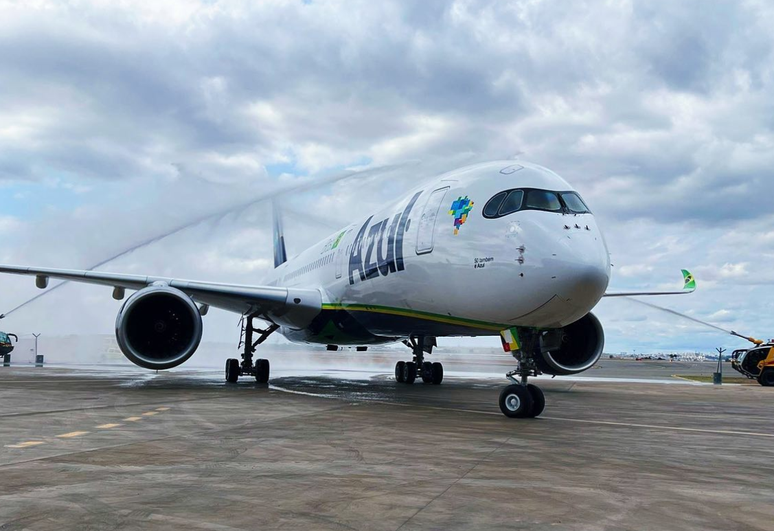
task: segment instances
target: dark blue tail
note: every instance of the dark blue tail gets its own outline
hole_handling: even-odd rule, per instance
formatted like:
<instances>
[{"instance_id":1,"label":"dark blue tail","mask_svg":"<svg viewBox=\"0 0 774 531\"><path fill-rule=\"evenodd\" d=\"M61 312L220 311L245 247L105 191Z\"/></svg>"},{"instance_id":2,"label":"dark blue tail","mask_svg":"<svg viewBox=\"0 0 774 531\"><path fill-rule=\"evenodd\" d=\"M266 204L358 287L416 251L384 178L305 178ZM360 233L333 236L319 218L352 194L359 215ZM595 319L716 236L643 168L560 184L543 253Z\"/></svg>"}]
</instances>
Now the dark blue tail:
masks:
<instances>
[{"instance_id":1,"label":"dark blue tail","mask_svg":"<svg viewBox=\"0 0 774 531\"><path fill-rule=\"evenodd\" d=\"M285 246L284 233L282 226L281 212L277 200L272 200L273 222L273 236L274 264L275 268L287 261L287 255Z\"/></svg>"}]
</instances>

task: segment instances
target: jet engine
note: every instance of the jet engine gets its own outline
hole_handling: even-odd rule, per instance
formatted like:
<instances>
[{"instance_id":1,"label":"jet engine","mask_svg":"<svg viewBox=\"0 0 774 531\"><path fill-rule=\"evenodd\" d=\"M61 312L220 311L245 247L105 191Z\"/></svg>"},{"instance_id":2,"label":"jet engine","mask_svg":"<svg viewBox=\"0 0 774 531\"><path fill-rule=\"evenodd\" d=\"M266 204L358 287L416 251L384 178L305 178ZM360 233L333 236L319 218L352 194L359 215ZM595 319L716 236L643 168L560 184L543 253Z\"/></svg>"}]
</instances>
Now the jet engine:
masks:
<instances>
[{"instance_id":1,"label":"jet engine","mask_svg":"<svg viewBox=\"0 0 774 531\"><path fill-rule=\"evenodd\" d=\"M145 368L157 370L175 367L183 363L193 355L199 345L202 335L202 320L198 307L191 298L180 290L164 285L153 285L138 291L128 298L118 314L116 322L116 336L119 347L125 356L135 364Z\"/></svg>"},{"instance_id":2,"label":"jet engine","mask_svg":"<svg viewBox=\"0 0 774 531\"><path fill-rule=\"evenodd\" d=\"M540 338L540 354L534 357L540 370L545 374L558 375L567 375L580 373L590 368L598 361L602 354L604 346L604 333L600 321L591 312L579 320L562 328L549 330L542 332Z\"/></svg>"}]
</instances>

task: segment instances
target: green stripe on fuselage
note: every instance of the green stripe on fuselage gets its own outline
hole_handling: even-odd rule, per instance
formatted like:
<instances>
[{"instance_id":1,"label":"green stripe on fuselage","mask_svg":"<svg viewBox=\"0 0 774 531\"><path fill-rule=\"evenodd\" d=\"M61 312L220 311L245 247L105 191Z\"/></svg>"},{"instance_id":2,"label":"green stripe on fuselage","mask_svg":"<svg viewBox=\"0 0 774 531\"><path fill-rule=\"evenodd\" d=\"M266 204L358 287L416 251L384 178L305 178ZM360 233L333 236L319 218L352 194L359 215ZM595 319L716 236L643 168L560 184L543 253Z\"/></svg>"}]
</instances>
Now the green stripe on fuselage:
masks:
<instances>
[{"instance_id":1,"label":"green stripe on fuselage","mask_svg":"<svg viewBox=\"0 0 774 531\"><path fill-rule=\"evenodd\" d=\"M325 303L321 306L323 310L342 310L350 312L361 312L378 313L408 317L474 328L493 331L498 331L509 328L511 325L494 323L451 316L415 310L376 305L336 303Z\"/></svg>"}]
</instances>

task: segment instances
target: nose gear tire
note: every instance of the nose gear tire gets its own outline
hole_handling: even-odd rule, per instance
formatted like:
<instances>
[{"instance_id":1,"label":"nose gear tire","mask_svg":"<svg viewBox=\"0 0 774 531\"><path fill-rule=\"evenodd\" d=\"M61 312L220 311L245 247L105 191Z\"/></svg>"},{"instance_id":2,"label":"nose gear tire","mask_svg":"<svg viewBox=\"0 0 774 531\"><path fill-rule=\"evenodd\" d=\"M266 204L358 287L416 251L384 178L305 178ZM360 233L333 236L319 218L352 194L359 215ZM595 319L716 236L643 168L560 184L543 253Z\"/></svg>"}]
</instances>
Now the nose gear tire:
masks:
<instances>
[{"instance_id":1,"label":"nose gear tire","mask_svg":"<svg viewBox=\"0 0 774 531\"><path fill-rule=\"evenodd\" d=\"M527 389L530 394L532 398L533 404L528 416L533 418L539 416L543 411L545 407L545 398L542 390L538 387L532 384L527 384Z\"/></svg>"},{"instance_id":2,"label":"nose gear tire","mask_svg":"<svg viewBox=\"0 0 774 531\"><path fill-rule=\"evenodd\" d=\"M533 399L531 394L524 385L514 384L505 387L500 394L499 401L500 408L503 414L510 418L524 418L529 416L533 406Z\"/></svg>"}]
</instances>

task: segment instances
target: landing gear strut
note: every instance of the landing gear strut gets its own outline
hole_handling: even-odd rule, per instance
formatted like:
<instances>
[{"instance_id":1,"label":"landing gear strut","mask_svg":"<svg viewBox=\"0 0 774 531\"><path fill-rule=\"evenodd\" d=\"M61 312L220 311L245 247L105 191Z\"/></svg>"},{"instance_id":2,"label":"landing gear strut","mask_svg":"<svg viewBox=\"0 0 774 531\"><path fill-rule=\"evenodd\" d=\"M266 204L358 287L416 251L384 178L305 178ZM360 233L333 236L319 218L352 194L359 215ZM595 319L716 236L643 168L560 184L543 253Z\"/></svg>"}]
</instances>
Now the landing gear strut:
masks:
<instances>
[{"instance_id":1,"label":"landing gear strut","mask_svg":"<svg viewBox=\"0 0 774 531\"><path fill-rule=\"evenodd\" d=\"M538 335L532 334L525 337L520 349L511 352L517 363L517 369L507 373L506 377L513 383L505 387L499 395L499 406L503 414L511 418L533 418L538 416L543 412L545 405L545 398L543 392L535 385L527 383L529 377L538 375L539 371L534 358L538 339Z\"/></svg>"},{"instance_id":2,"label":"landing gear strut","mask_svg":"<svg viewBox=\"0 0 774 531\"><path fill-rule=\"evenodd\" d=\"M274 332L279 328L279 325L272 324L266 329L254 328L253 321L257 316L253 314L244 317L242 332L243 335L240 341L240 347L244 346L241 364L239 360L233 358L226 360L225 373L226 381L230 383L236 383L240 375L253 375L258 383L268 383L270 372L270 364L268 359L257 359L253 364L253 355L257 346L262 343ZM257 331L260 335L257 340L253 341L253 335Z\"/></svg>"},{"instance_id":3,"label":"landing gear strut","mask_svg":"<svg viewBox=\"0 0 774 531\"><path fill-rule=\"evenodd\" d=\"M413 361L398 361L395 368L395 380L401 383L413 384L417 377L421 378L423 382L437 385L441 383L443 379L443 367L441 363L437 362L432 363L424 361L424 353L432 354L432 348L437 345L434 337L420 336L412 336L409 340L403 341L407 346L412 349L413 355Z\"/></svg>"}]
</instances>

